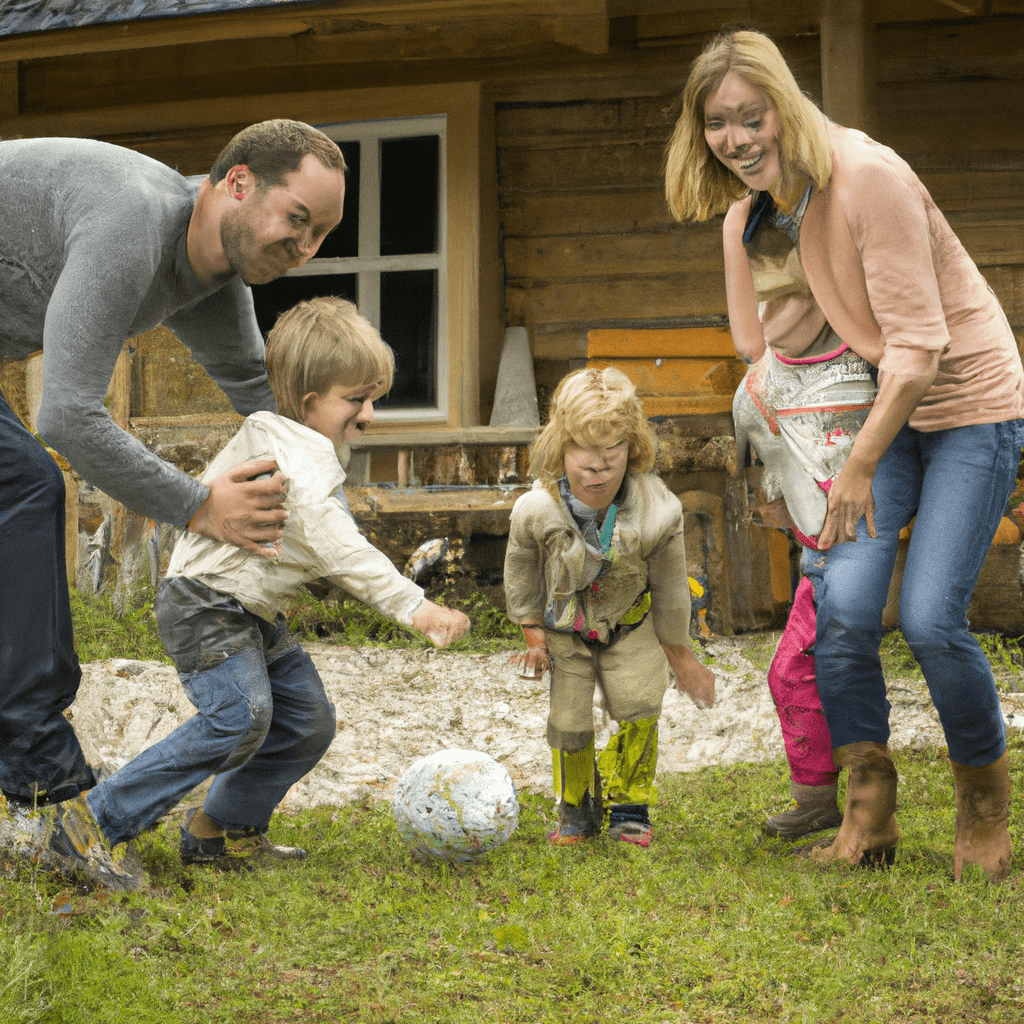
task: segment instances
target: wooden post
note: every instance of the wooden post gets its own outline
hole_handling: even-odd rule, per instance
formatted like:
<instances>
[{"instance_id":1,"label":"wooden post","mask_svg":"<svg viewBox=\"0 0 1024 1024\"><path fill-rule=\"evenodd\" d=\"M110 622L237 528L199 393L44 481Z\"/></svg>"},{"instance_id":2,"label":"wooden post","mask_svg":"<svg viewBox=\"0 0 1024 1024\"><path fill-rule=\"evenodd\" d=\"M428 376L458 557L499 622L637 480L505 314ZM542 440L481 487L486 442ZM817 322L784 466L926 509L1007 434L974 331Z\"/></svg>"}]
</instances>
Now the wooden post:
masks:
<instances>
[{"instance_id":1,"label":"wooden post","mask_svg":"<svg viewBox=\"0 0 1024 1024\"><path fill-rule=\"evenodd\" d=\"M827 116L839 125L871 132L871 95L874 85L874 26L869 23L865 0L822 0L820 27L822 94L823 109Z\"/></svg>"},{"instance_id":2,"label":"wooden post","mask_svg":"<svg viewBox=\"0 0 1024 1024\"><path fill-rule=\"evenodd\" d=\"M5 119L15 118L19 113L20 106L19 97L19 67L18 62L2 62L0 66L0 118Z\"/></svg>"}]
</instances>

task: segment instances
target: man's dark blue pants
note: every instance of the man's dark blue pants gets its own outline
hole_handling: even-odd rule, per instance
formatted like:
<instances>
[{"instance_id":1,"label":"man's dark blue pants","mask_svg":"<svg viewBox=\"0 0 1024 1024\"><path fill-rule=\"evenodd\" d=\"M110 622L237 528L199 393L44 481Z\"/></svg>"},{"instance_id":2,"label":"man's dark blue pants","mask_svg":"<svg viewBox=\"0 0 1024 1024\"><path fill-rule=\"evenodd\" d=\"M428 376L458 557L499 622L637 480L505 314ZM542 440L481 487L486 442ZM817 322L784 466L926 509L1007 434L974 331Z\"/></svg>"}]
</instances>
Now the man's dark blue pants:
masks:
<instances>
[{"instance_id":1,"label":"man's dark blue pants","mask_svg":"<svg viewBox=\"0 0 1024 1024\"><path fill-rule=\"evenodd\" d=\"M82 672L74 649L65 555L65 489L62 471L40 442L27 431L5 401L0 396L0 788L9 797L23 801L54 802L71 798L95 781L75 733L63 713L77 694Z\"/></svg>"}]
</instances>

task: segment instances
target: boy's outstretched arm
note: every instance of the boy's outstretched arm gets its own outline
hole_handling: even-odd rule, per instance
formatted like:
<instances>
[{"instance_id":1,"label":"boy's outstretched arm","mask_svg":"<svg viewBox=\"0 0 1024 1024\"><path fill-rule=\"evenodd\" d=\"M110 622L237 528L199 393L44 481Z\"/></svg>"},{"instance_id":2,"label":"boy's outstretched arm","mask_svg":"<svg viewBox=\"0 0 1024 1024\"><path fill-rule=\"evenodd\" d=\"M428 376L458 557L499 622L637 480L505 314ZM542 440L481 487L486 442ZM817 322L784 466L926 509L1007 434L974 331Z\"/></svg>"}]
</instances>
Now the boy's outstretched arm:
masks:
<instances>
[{"instance_id":1,"label":"boy's outstretched arm","mask_svg":"<svg viewBox=\"0 0 1024 1024\"><path fill-rule=\"evenodd\" d=\"M676 689L686 693L700 709L709 709L714 705L715 695L715 675L710 669L698 660L689 645L681 644L661 644L665 653L674 676Z\"/></svg>"},{"instance_id":2,"label":"boy's outstretched arm","mask_svg":"<svg viewBox=\"0 0 1024 1024\"><path fill-rule=\"evenodd\" d=\"M521 624L527 646L526 652L518 652L510 656L509 663L517 667L521 678L540 678L550 669L551 665L546 645L545 635L543 627L532 624Z\"/></svg>"},{"instance_id":3,"label":"boy's outstretched arm","mask_svg":"<svg viewBox=\"0 0 1024 1024\"><path fill-rule=\"evenodd\" d=\"M466 635L470 627L470 622L467 616L460 611L443 607L424 599L412 616L412 626L425 635L438 648L444 647Z\"/></svg>"}]
</instances>

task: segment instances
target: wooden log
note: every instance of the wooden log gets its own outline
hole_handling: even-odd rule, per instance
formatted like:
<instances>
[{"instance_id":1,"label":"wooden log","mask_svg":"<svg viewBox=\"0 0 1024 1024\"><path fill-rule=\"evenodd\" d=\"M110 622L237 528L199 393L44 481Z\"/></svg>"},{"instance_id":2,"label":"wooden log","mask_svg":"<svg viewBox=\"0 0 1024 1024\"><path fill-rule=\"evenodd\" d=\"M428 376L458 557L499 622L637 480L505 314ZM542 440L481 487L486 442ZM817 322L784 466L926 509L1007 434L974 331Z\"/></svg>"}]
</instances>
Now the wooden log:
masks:
<instances>
[{"instance_id":1,"label":"wooden log","mask_svg":"<svg viewBox=\"0 0 1024 1024\"><path fill-rule=\"evenodd\" d=\"M877 88L877 108L885 114L877 119L875 134L878 141L890 146L913 164L913 154L944 152L962 159L965 154L990 151L1024 151L1024 119L1009 117L1006 109L1007 83L1002 81L966 81L948 82L879 84ZM1020 91L1019 81L1014 87Z\"/></svg>"},{"instance_id":2,"label":"wooden log","mask_svg":"<svg viewBox=\"0 0 1024 1024\"><path fill-rule=\"evenodd\" d=\"M581 226L580 233L556 237L506 238L504 249L508 277L542 279L614 276L628 267L645 275L684 273L722 273L724 262L720 232L689 232L683 229L670 229L660 232L636 232L616 234L595 233L599 225Z\"/></svg>"},{"instance_id":3,"label":"wooden log","mask_svg":"<svg viewBox=\"0 0 1024 1024\"><path fill-rule=\"evenodd\" d=\"M528 182L533 189L575 191L582 185L613 185L628 180L657 187L662 179L662 162L664 157L665 139L612 141L605 145L596 145L592 140L584 144L545 148L506 148L501 150L502 177L505 182Z\"/></svg>"},{"instance_id":4,"label":"wooden log","mask_svg":"<svg viewBox=\"0 0 1024 1024\"><path fill-rule=\"evenodd\" d=\"M590 278L579 281L556 281L540 283L509 281L506 287L507 321L531 325L531 335L536 336L534 325L564 325L576 323L598 326L602 323L630 320L646 323L686 316L719 314L726 309L724 274L708 272L668 276L640 277Z\"/></svg>"},{"instance_id":5,"label":"wooden log","mask_svg":"<svg viewBox=\"0 0 1024 1024\"><path fill-rule=\"evenodd\" d=\"M588 332L587 354L589 358L651 358L670 357L675 358L720 356L727 358L736 358L736 352L729 330L724 327L698 327L670 329L595 329Z\"/></svg>"},{"instance_id":6,"label":"wooden log","mask_svg":"<svg viewBox=\"0 0 1024 1024\"><path fill-rule=\"evenodd\" d=\"M573 193L529 190L507 186L503 194L501 215L506 239L525 237L572 235L597 225L606 233L663 231L670 229L683 231L692 237L705 236L721 238L721 226L700 224L675 227L666 205L663 188L659 183L652 183L642 188L633 181L613 185L589 187L581 186ZM694 243L700 246L709 244L702 240Z\"/></svg>"},{"instance_id":7,"label":"wooden log","mask_svg":"<svg viewBox=\"0 0 1024 1024\"><path fill-rule=\"evenodd\" d=\"M0 118L14 118L20 113L20 94L19 71L20 65L15 61L0 62Z\"/></svg>"},{"instance_id":8,"label":"wooden log","mask_svg":"<svg viewBox=\"0 0 1024 1024\"><path fill-rule=\"evenodd\" d=\"M865 0L823 0L820 19L821 49L822 101L823 109L827 116L839 124L865 131L869 130L872 63L871 33L865 15Z\"/></svg>"}]
</instances>

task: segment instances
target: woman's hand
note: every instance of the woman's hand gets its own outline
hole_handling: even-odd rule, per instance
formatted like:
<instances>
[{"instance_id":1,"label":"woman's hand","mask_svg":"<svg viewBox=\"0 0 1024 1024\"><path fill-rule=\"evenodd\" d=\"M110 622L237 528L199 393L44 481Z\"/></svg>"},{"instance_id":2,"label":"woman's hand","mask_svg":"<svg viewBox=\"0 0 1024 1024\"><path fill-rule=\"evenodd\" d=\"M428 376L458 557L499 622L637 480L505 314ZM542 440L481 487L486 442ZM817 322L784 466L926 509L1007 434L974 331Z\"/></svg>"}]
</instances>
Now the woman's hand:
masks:
<instances>
[{"instance_id":1,"label":"woman's hand","mask_svg":"<svg viewBox=\"0 0 1024 1024\"><path fill-rule=\"evenodd\" d=\"M857 539L857 525L863 516L866 520L866 525L869 536L875 538L876 534L874 519L874 502L871 487L873 473L860 466L851 458L833 481L828 494L828 507L825 520L817 540L819 550L825 550L834 545Z\"/></svg>"}]
</instances>

